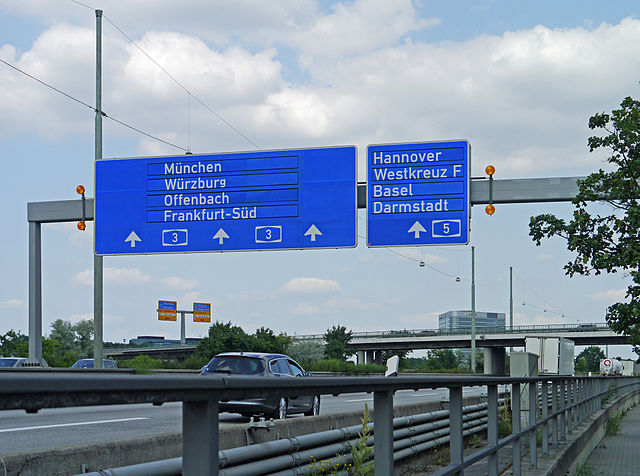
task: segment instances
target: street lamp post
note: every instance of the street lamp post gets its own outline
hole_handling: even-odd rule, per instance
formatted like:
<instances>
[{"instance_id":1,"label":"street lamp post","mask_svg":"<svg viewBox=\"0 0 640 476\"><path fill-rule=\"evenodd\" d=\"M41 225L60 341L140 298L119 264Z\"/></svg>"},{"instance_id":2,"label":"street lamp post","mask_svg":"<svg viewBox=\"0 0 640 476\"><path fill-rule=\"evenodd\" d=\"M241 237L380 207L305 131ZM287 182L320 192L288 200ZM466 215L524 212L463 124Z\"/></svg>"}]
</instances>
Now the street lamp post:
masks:
<instances>
[{"instance_id":1,"label":"street lamp post","mask_svg":"<svg viewBox=\"0 0 640 476\"><path fill-rule=\"evenodd\" d=\"M475 247L473 246L471 247L472 253L472 268L471 291L471 306L472 310L471 331L471 371L474 375L476 372L476 361L475 328L476 313L475 304Z\"/></svg>"}]
</instances>

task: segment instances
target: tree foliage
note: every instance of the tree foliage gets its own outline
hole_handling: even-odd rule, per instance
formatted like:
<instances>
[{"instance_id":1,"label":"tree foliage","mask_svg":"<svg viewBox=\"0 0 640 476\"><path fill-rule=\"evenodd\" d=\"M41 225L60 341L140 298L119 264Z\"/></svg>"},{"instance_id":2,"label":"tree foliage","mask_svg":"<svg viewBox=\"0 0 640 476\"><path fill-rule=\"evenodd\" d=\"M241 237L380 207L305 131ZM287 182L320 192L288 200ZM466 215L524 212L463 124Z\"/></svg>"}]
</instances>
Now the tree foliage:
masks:
<instances>
[{"instance_id":1,"label":"tree foliage","mask_svg":"<svg viewBox=\"0 0 640 476\"><path fill-rule=\"evenodd\" d=\"M601 135L589 137L588 144L591 152L601 148L607 149L610 155L606 160L609 171L601 169L578 182L578 192L573 202L575 207L572 219L567 221L550 214L539 215L530 219L530 235L538 246L543 239L557 236L566 240L568 250L575 253L575 258L563 267L568 276L623 272L632 279L627 289L625 302L618 302L608 308L606 318L609 325L615 332L628 334L632 344L640 345L640 239L640 118L640 102L629 97L622 101L620 109L613 110L611 114L597 113L589 119L589 129L600 131ZM608 204L612 210L610 214L602 216L592 211L591 206L593 202Z\"/></svg>"},{"instance_id":2,"label":"tree foliage","mask_svg":"<svg viewBox=\"0 0 640 476\"><path fill-rule=\"evenodd\" d=\"M576 372L586 373L587 372L598 372L599 368L600 360L605 358L605 355L601 348L597 346L589 346L582 350L576 357ZM585 363L581 363L583 359Z\"/></svg>"},{"instance_id":3,"label":"tree foliage","mask_svg":"<svg viewBox=\"0 0 640 476\"><path fill-rule=\"evenodd\" d=\"M28 336L22 334L11 329L3 335L0 335L0 356L6 356L4 357L14 356L19 357L17 356L26 357L25 349L27 349L28 341Z\"/></svg>"},{"instance_id":4,"label":"tree foliage","mask_svg":"<svg viewBox=\"0 0 640 476\"><path fill-rule=\"evenodd\" d=\"M224 323L217 321L209 328L208 336L202 339L195 350L195 356L203 365L216 354L223 352L237 351L256 352L284 353L291 341L291 338L285 334L275 335L271 329L263 327L257 329L254 334L247 334L241 327L234 325L230 322Z\"/></svg>"},{"instance_id":5,"label":"tree foliage","mask_svg":"<svg viewBox=\"0 0 640 476\"><path fill-rule=\"evenodd\" d=\"M308 340L297 340L292 342L288 347L286 353L292 357L292 358L301 363L316 362L322 359L324 355L324 344L318 340Z\"/></svg>"},{"instance_id":6,"label":"tree foliage","mask_svg":"<svg viewBox=\"0 0 640 476\"><path fill-rule=\"evenodd\" d=\"M324 354L326 359L335 359L344 361L354 353L346 349L346 346L350 340L353 332L347 330L346 326L335 325L330 329L328 329L324 335L325 343L326 341Z\"/></svg>"}]
</instances>

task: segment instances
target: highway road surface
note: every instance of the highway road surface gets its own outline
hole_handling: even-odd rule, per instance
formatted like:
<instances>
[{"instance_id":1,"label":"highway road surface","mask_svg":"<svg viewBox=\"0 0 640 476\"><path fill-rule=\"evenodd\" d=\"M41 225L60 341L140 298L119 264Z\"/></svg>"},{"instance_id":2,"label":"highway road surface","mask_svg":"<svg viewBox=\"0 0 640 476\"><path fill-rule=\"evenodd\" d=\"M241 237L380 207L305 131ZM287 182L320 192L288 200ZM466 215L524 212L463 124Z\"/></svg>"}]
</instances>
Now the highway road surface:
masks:
<instances>
[{"instance_id":1,"label":"highway road surface","mask_svg":"<svg viewBox=\"0 0 640 476\"><path fill-rule=\"evenodd\" d=\"M29 414L21 410L0 411L0 456L12 453L19 453L57 448L181 431L181 402L172 402L157 406L142 404L44 409L35 414ZM340 395L336 397L329 395L322 396L320 414L329 414L363 410L365 402L373 408L373 394L361 393ZM448 395L448 389L423 389L418 391L404 390L396 392L393 405L400 405L428 401L439 401ZM225 414L220 415L221 425L247 424L249 419L236 414ZM484 390L478 387L464 388L464 396L480 395ZM301 415L289 418L301 418Z\"/></svg>"}]
</instances>

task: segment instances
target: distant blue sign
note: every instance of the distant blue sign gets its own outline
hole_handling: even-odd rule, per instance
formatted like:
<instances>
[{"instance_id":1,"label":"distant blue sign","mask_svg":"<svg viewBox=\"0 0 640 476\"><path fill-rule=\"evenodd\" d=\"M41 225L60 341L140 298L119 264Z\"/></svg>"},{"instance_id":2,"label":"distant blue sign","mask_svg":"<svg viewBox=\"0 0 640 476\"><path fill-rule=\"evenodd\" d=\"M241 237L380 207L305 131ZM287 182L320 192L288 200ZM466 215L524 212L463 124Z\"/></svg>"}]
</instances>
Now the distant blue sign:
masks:
<instances>
[{"instance_id":1,"label":"distant blue sign","mask_svg":"<svg viewBox=\"0 0 640 476\"><path fill-rule=\"evenodd\" d=\"M466 141L459 141L374 145L369 146L367 152L368 179L367 188L367 242L369 247L465 244L469 243L470 200L469 196L470 170L470 144Z\"/></svg>"},{"instance_id":2,"label":"distant blue sign","mask_svg":"<svg viewBox=\"0 0 640 476\"><path fill-rule=\"evenodd\" d=\"M199 155L100 160L96 162L95 227L95 254L102 255L168 253L192 252L355 247L357 231L357 208L356 147L339 147Z\"/></svg>"}]
</instances>

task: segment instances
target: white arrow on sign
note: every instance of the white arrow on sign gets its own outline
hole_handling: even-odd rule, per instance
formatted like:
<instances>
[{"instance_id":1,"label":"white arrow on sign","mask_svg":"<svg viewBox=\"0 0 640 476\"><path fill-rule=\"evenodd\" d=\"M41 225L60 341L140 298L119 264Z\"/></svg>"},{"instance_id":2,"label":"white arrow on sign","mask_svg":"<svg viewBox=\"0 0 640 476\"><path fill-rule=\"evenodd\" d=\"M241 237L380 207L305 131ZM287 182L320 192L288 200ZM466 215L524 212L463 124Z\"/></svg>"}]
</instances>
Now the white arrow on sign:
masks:
<instances>
[{"instance_id":1,"label":"white arrow on sign","mask_svg":"<svg viewBox=\"0 0 640 476\"><path fill-rule=\"evenodd\" d=\"M426 232L426 230L419 221L416 221L408 231L409 233L413 232L416 239L420 238L420 233L422 232Z\"/></svg>"},{"instance_id":2,"label":"white arrow on sign","mask_svg":"<svg viewBox=\"0 0 640 476\"><path fill-rule=\"evenodd\" d=\"M316 224L312 224L310 228L305 232L304 236L306 236L310 235L311 237L311 241L316 241L316 235L318 235L322 236L322 234L319 229L314 225Z\"/></svg>"},{"instance_id":3,"label":"white arrow on sign","mask_svg":"<svg viewBox=\"0 0 640 476\"><path fill-rule=\"evenodd\" d=\"M134 248L136 244L136 240L137 241L141 242L142 241L139 237L135 232L136 231L132 231L125 240L125 242L130 242L131 247Z\"/></svg>"},{"instance_id":4,"label":"white arrow on sign","mask_svg":"<svg viewBox=\"0 0 640 476\"><path fill-rule=\"evenodd\" d=\"M221 227L213 237L213 239L217 239L219 240L219 244L223 244L223 240L229 238L229 236Z\"/></svg>"}]
</instances>

